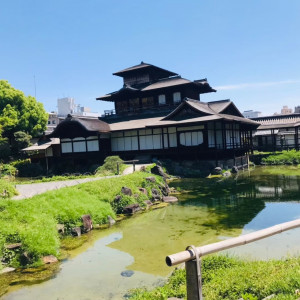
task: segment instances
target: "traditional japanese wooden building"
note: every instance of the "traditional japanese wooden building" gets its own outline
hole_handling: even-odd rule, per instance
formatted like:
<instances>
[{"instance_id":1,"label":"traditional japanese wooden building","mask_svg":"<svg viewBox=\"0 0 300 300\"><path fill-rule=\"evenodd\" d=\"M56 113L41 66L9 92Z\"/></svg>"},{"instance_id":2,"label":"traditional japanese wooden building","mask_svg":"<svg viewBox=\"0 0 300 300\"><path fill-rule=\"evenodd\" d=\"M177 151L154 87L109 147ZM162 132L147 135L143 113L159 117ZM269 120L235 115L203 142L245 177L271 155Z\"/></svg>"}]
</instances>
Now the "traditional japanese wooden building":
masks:
<instances>
[{"instance_id":1,"label":"traditional japanese wooden building","mask_svg":"<svg viewBox=\"0 0 300 300\"><path fill-rule=\"evenodd\" d=\"M277 151L291 149L295 149L299 150L300 140L300 113L295 113L293 114L281 115L277 115L261 117L251 119L261 124L254 133L253 136L253 143L254 149L261 151Z\"/></svg>"},{"instance_id":2,"label":"traditional japanese wooden building","mask_svg":"<svg viewBox=\"0 0 300 300\"><path fill-rule=\"evenodd\" d=\"M252 132L260 125L254 121L244 118L232 101L226 100L207 102L201 101L201 95L205 93L216 92L205 79L190 81L173 72L142 62L141 64L125 69L113 74L123 78L123 88L95 99L102 101L109 101L114 103L114 109L105 112L100 119L83 119L70 116L59 125L47 138L60 138L60 157L83 158L103 158L108 155L119 155L125 159L131 159L143 154L152 157L212 160L216 161L243 156L252 149Z\"/></svg>"}]
</instances>

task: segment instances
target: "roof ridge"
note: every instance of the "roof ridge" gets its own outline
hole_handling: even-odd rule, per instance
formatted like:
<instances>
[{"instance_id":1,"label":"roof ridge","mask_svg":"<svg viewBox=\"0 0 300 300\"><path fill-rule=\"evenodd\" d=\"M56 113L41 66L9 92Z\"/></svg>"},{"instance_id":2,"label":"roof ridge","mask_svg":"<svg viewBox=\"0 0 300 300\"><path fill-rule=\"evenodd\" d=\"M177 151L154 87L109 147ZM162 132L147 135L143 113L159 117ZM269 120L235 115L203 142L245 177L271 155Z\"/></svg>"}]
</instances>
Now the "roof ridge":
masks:
<instances>
[{"instance_id":1,"label":"roof ridge","mask_svg":"<svg viewBox=\"0 0 300 300\"><path fill-rule=\"evenodd\" d=\"M222 99L224 100L218 100L206 102L209 104L210 103L216 103L227 102L231 102L231 100L229 99Z\"/></svg>"}]
</instances>

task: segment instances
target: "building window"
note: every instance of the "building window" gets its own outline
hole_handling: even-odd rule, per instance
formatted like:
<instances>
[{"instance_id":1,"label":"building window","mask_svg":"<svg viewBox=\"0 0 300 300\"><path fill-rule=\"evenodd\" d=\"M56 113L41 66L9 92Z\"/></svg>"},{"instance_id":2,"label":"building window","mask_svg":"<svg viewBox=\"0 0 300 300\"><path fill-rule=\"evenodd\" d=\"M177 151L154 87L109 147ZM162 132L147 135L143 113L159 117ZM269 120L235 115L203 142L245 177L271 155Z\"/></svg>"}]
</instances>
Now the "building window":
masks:
<instances>
[{"instance_id":1,"label":"building window","mask_svg":"<svg viewBox=\"0 0 300 300\"><path fill-rule=\"evenodd\" d=\"M80 138L75 138L71 141L73 141L73 152L86 152L86 143L84 138L82 138L78 137Z\"/></svg>"},{"instance_id":2,"label":"building window","mask_svg":"<svg viewBox=\"0 0 300 300\"><path fill-rule=\"evenodd\" d=\"M88 152L99 151L99 144L98 137L96 136L86 137L87 143L87 150Z\"/></svg>"},{"instance_id":3,"label":"building window","mask_svg":"<svg viewBox=\"0 0 300 300\"><path fill-rule=\"evenodd\" d=\"M162 149L162 129L160 128L156 128L158 129L145 129L139 130L139 136L140 150L147 150L158 149Z\"/></svg>"},{"instance_id":4,"label":"building window","mask_svg":"<svg viewBox=\"0 0 300 300\"><path fill-rule=\"evenodd\" d=\"M48 120L48 125L51 124L50 120L49 122Z\"/></svg>"},{"instance_id":5,"label":"building window","mask_svg":"<svg viewBox=\"0 0 300 300\"><path fill-rule=\"evenodd\" d=\"M128 110L128 105L127 100L122 100L124 101L116 101L115 104L116 109L117 113L121 113L129 111Z\"/></svg>"},{"instance_id":6,"label":"building window","mask_svg":"<svg viewBox=\"0 0 300 300\"><path fill-rule=\"evenodd\" d=\"M173 103L176 104L181 102L181 93L180 92L176 92L174 93L173 94Z\"/></svg>"},{"instance_id":7,"label":"building window","mask_svg":"<svg viewBox=\"0 0 300 300\"><path fill-rule=\"evenodd\" d=\"M165 105L166 103L166 98L164 94L158 96L158 101L159 105Z\"/></svg>"},{"instance_id":8,"label":"building window","mask_svg":"<svg viewBox=\"0 0 300 300\"><path fill-rule=\"evenodd\" d=\"M132 111L137 111L139 108L139 98L132 98L134 99L129 99L129 110Z\"/></svg>"},{"instance_id":9,"label":"building window","mask_svg":"<svg viewBox=\"0 0 300 300\"><path fill-rule=\"evenodd\" d=\"M144 97L146 98L142 98L142 107L145 108L150 108L154 106L154 101L153 97L146 97L148 98Z\"/></svg>"},{"instance_id":10,"label":"building window","mask_svg":"<svg viewBox=\"0 0 300 300\"><path fill-rule=\"evenodd\" d=\"M99 151L99 141L97 136L93 136L85 138L83 137L79 137L72 139L67 138L61 139L61 149L62 153L83 152L90 152Z\"/></svg>"},{"instance_id":11,"label":"building window","mask_svg":"<svg viewBox=\"0 0 300 300\"><path fill-rule=\"evenodd\" d=\"M191 132L184 132L180 133L180 144L186 146L197 146L201 144L203 144L203 135L202 131L195 131Z\"/></svg>"},{"instance_id":12,"label":"building window","mask_svg":"<svg viewBox=\"0 0 300 300\"><path fill-rule=\"evenodd\" d=\"M111 134L111 143L112 151L129 151L138 150L138 137L136 129L131 131L119 132L115 132Z\"/></svg>"},{"instance_id":13,"label":"building window","mask_svg":"<svg viewBox=\"0 0 300 300\"><path fill-rule=\"evenodd\" d=\"M56 124L56 121L54 120L52 120L52 124Z\"/></svg>"}]
</instances>

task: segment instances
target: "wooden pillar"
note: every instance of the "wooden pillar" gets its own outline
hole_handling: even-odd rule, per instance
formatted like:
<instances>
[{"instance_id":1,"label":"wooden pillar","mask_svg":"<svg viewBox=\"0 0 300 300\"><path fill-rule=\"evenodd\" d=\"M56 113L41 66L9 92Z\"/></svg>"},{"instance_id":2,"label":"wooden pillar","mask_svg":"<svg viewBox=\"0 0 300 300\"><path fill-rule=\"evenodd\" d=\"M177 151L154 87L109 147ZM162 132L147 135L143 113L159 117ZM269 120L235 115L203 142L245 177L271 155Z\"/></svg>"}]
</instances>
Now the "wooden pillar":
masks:
<instances>
[{"instance_id":1,"label":"wooden pillar","mask_svg":"<svg viewBox=\"0 0 300 300\"><path fill-rule=\"evenodd\" d=\"M271 129L272 140L273 144L273 150L275 153L276 149L276 139L274 131L274 129Z\"/></svg>"},{"instance_id":2,"label":"wooden pillar","mask_svg":"<svg viewBox=\"0 0 300 300\"><path fill-rule=\"evenodd\" d=\"M216 123L214 120L213 124L214 136L214 140L215 148L218 149L217 141L216 134Z\"/></svg>"},{"instance_id":3,"label":"wooden pillar","mask_svg":"<svg viewBox=\"0 0 300 300\"><path fill-rule=\"evenodd\" d=\"M226 142L226 131L225 124L222 120L222 137L223 145L223 149L227 149Z\"/></svg>"},{"instance_id":4,"label":"wooden pillar","mask_svg":"<svg viewBox=\"0 0 300 300\"><path fill-rule=\"evenodd\" d=\"M138 151L140 151L140 142L139 129L137 129L137 133L138 147Z\"/></svg>"},{"instance_id":5,"label":"wooden pillar","mask_svg":"<svg viewBox=\"0 0 300 300\"><path fill-rule=\"evenodd\" d=\"M251 154L253 154L253 143L252 134L252 130L250 130L250 140Z\"/></svg>"},{"instance_id":6,"label":"wooden pillar","mask_svg":"<svg viewBox=\"0 0 300 300\"><path fill-rule=\"evenodd\" d=\"M232 123L231 125L231 129L232 141L232 148L235 149L235 141L234 126L236 124Z\"/></svg>"},{"instance_id":7,"label":"wooden pillar","mask_svg":"<svg viewBox=\"0 0 300 300\"><path fill-rule=\"evenodd\" d=\"M186 282L187 296L187 300L202 300L202 290L201 283L199 287L199 283L197 269L197 263L196 259L185 262L186 274Z\"/></svg>"},{"instance_id":8,"label":"wooden pillar","mask_svg":"<svg viewBox=\"0 0 300 300\"><path fill-rule=\"evenodd\" d=\"M295 147L297 151L299 150L298 137L298 131L299 127L295 127L295 137L294 135L295 139Z\"/></svg>"}]
</instances>

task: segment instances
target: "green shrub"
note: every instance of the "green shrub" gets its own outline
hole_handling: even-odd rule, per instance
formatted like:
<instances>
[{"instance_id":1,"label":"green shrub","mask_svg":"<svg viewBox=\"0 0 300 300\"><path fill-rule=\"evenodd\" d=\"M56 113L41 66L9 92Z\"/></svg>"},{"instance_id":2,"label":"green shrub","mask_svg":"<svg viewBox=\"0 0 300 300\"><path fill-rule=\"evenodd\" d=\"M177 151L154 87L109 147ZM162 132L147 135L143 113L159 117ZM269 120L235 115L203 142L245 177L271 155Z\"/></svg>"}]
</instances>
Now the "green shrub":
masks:
<instances>
[{"instance_id":1,"label":"green shrub","mask_svg":"<svg viewBox=\"0 0 300 300\"><path fill-rule=\"evenodd\" d=\"M17 154L23 149L30 146L31 144L30 139L31 141L32 136L22 131L18 131L13 134L13 137L14 135L12 142L12 152L13 154Z\"/></svg>"},{"instance_id":2,"label":"green shrub","mask_svg":"<svg viewBox=\"0 0 300 300\"><path fill-rule=\"evenodd\" d=\"M4 179L0 179L0 199L9 198L15 195L17 195L17 192L13 184L10 182ZM0 207L0 214L1 212L1 205Z\"/></svg>"},{"instance_id":3,"label":"green shrub","mask_svg":"<svg viewBox=\"0 0 300 300\"><path fill-rule=\"evenodd\" d=\"M12 176L14 176L14 178L17 174L17 169L11 164L0 164L0 177L3 176L7 175Z\"/></svg>"},{"instance_id":4,"label":"green shrub","mask_svg":"<svg viewBox=\"0 0 300 300\"><path fill-rule=\"evenodd\" d=\"M43 168L42 167L39 163L31 163L31 160L29 159L25 159L27 160L20 160L16 161L13 165L17 168L19 177L34 177L41 176L44 172Z\"/></svg>"},{"instance_id":5,"label":"green shrub","mask_svg":"<svg viewBox=\"0 0 300 300\"><path fill-rule=\"evenodd\" d=\"M117 163L119 163L120 173L124 170L124 164L122 159L118 156L109 156L104 160L104 164L96 169L96 174L105 176L117 174Z\"/></svg>"},{"instance_id":6,"label":"green shrub","mask_svg":"<svg viewBox=\"0 0 300 300\"><path fill-rule=\"evenodd\" d=\"M300 151L296 151L295 149L287 151L283 151L280 153L276 153L267 157L262 159L262 161L264 164L271 165L292 165L292 164L296 165L300 163Z\"/></svg>"}]
</instances>

